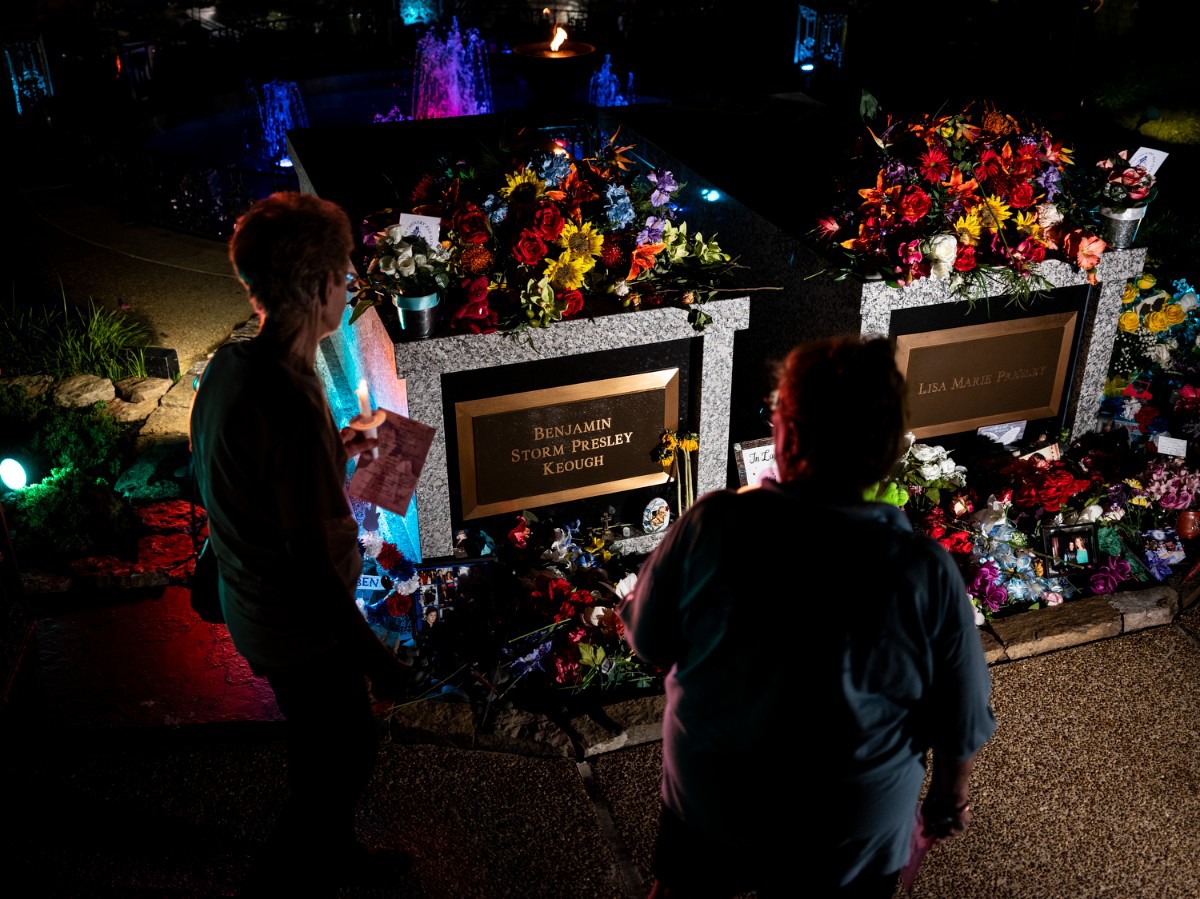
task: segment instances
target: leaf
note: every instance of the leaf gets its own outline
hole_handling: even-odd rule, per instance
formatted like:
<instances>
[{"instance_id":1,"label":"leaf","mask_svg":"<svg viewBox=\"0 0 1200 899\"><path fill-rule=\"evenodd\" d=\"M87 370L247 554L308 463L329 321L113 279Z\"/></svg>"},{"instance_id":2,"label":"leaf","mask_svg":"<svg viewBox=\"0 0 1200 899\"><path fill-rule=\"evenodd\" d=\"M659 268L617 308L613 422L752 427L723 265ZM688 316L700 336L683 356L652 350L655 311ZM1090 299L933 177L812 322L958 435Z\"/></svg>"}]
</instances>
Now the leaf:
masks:
<instances>
[{"instance_id":1,"label":"leaf","mask_svg":"<svg viewBox=\"0 0 1200 899\"><path fill-rule=\"evenodd\" d=\"M584 643L579 643L578 647L580 655L580 663L587 666L599 667L606 657L605 651L602 647Z\"/></svg>"},{"instance_id":2,"label":"leaf","mask_svg":"<svg viewBox=\"0 0 1200 899\"><path fill-rule=\"evenodd\" d=\"M364 300L356 303L347 323L352 324L365 313L366 309L374 305L372 302Z\"/></svg>"}]
</instances>

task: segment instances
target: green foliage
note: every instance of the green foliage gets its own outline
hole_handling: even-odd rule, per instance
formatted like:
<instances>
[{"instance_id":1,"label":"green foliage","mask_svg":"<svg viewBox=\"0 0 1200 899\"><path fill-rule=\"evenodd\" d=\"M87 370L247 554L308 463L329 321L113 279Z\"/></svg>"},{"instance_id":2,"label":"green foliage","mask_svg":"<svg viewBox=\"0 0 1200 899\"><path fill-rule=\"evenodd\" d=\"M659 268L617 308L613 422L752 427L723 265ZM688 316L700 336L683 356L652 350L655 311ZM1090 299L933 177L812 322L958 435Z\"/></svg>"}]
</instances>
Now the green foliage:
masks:
<instances>
[{"instance_id":1,"label":"green foliage","mask_svg":"<svg viewBox=\"0 0 1200 899\"><path fill-rule=\"evenodd\" d=\"M130 504L114 491L106 481L92 477L75 467L55 468L48 477L12 495L9 522L15 553L23 567L56 567L65 561L98 551L125 555L136 543L136 534L140 523Z\"/></svg>"},{"instance_id":2,"label":"green foliage","mask_svg":"<svg viewBox=\"0 0 1200 899\"><path fill-rule=\"evenodd\" d=\"M138 524L130 502L111 486L132 456L136 429L115 420L100 402L89 408L60 408L47 393L32 397L22 386L0 384L0 453L18 458L30 474L31 486L5 495L6 518L12 532L15 550L22 566L55 567L72 558L98 551L120 553L130 549Z\"/></svg>"},{"instance_id":3,"label":"green foliage","mask_svg":"<svg viewBox=\"0 0 1200 899\"><path fill-rule=\"evenodd\" d=\"M90 300L85 306L70 306L64 296L62 304L18 304L14 299L0 306L0 374L7 376L26 374L48 374L58 379L80 374L90 374L117 380L128 377L145 377L144 351L151 335L145 325L121 311L107 309Z\"/></svg>"}]
</instances>

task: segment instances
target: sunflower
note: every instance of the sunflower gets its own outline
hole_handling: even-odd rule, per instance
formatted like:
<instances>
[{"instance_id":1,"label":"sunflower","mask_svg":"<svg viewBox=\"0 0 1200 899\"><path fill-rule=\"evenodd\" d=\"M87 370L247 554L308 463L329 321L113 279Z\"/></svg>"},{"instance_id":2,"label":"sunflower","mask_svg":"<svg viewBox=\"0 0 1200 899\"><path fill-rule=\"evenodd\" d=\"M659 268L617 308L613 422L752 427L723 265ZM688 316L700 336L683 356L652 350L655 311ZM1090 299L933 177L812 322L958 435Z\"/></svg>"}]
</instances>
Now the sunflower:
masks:
<instances>
[{"instance_id":1,"label":"sunflower","mask_svg":"<svg viewBox=\"0 0 1200 899\"><path fill-rule=\"evenodd\" d=\"M588 256L586 266L583 260L572 258L569 251L565 251L556 259L549 261L545 274L546 278L556 289L563 290L577 289L582 285L584 273L594 265L594 261Z\"/></svg>"},{"instance_id":2,"label":"sunflower","mask_svg":"<svg viewBox=\"0 0 1200 899\"><path fill-rule=\"evenodd\" d=\"M979 219L973 212L965 216L960 216L953 226L953 230L956 238L961 245L974 246L978 244L981 231L981 224Z\"/></svg>"},{"instance_id":3,"label":"sunflower","mask_svg":"<svg viewBox=\"0 0 1200 899\"><path fill-rule=\"evenodd\" d=\"M506 184L498 192L500 196L511 203L518 204L532 203L544 195L546 184L533 172L528 169L522 169L505 176Z\"/></svg>"},{"instance_id":4,"label":"sunflower","mask_svg":"<svg viewBox=\"0 0 1200 899\"><path fill-rule=\"evenodd\" d=\"M594 265L596 257L600 256L604 245L604 236L594 230L592 223L586 222L582 225L578 225L568 220L564 226L558 242L565 248L572 258L586 262L588 268Z\"/></svg>"},{"instance_id":5,"label":"sunflower","mask_svg":"<svg viewBox=\"0 0 1200 899\"><path fill-rule=\"evenodd\" d=\"M994 195L986 197L978 211L981 224L994 234L1002 229L1003 223L1012 217L1011 209L1002 199Z\"/></svg>"},{"instance_id":6,"label":"sunflower","mask_svg":"<svg viewBox=\"0 0 1200 899\"><path fill-rule=\"evenodd\" d=\"M1027 212L1019 211L1016 220L1016 225L1018 232L1033 238L1040 238L1042 229L1038 221L1038 215L1036 210Z\"/></svg>"}]
</instances>

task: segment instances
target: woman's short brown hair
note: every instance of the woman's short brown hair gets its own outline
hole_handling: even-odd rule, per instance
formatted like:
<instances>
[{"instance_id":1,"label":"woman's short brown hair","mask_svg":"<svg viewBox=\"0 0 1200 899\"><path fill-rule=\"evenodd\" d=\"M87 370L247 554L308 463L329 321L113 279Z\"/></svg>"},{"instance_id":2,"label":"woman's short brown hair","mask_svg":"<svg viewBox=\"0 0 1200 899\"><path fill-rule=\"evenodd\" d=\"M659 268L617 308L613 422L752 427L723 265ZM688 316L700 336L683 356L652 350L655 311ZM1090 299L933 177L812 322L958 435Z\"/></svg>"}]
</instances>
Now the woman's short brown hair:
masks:
<instances>
[{"instance_id":1,"label":"woman's short brown hair","mask_svg":"<svg viewBox=\"0 0 1200 899\"><path fill-rule=\"evenodd\" d=\"M784 427L782 439L777 435L777 467L785 480L798 474L804 462L804 477L818 477L830 483L864 488L886 477L899 458L906 428L905 382L897 367L890 340L848 335L808 342L792 349L782 367L777 387L776 428Z\"/></svg>"},{"instance_id":2,"label":"woman's short brown hair","mask_svg":"<svg viewBox=\"0 0 1200 899\"><path fill-rule=\"evenodd\" d=\"M277 192L257 201L238 219L229 246L229 256L235 271L253 299L267 315L282 319L293 319L305 313L318 294L313 287L323 285L330 274L345 272L354 243L353 231L346 212L333 202L299 192Z\"/></svg>"}]
</instances>

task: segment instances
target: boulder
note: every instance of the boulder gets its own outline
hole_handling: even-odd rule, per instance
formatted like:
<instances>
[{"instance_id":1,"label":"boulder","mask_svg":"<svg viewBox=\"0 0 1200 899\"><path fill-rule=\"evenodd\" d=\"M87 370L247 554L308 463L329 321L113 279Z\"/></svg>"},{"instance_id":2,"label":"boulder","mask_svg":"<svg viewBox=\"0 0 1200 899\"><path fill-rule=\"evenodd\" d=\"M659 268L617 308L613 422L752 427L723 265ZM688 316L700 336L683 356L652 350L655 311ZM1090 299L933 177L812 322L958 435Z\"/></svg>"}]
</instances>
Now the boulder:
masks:
<instances>
[{"instance_id":1,"label":"boulder","mask_svg":"<svg viewBox=\"0 0 1200 899\"><path fill-rule=\"evenodd\" d=\"M171 379L152 377L131 377L115 382L114 387L119 397L130 404L141 405L151 401L156 405L166 392L171 389L174 383Z\"/></svg>"},{"instance_id":2,"label":"boulder","mask_svg":"<svg viewBox=\"0 0 1200 899\"><path fill-rule=\"evenodd\" d=\"M98 376L83 374L69 377L61 381L54 389L54 399L62 407L87 407L99 402L108 402L116 398L116 391L112 381Z\"/></svg>"}]
</instances>

